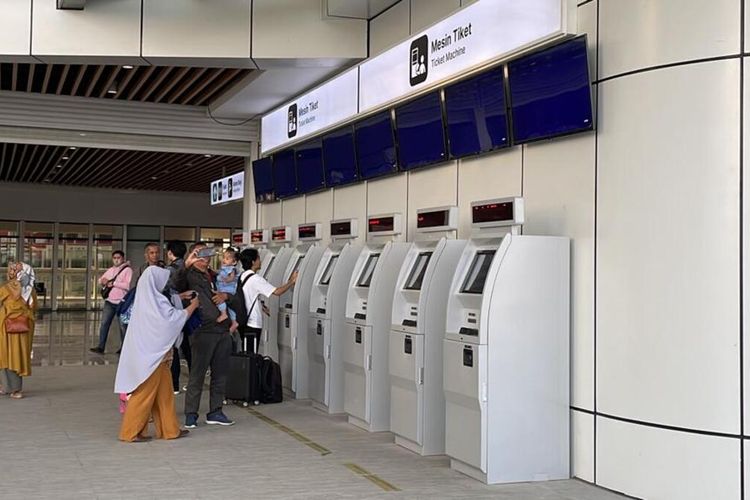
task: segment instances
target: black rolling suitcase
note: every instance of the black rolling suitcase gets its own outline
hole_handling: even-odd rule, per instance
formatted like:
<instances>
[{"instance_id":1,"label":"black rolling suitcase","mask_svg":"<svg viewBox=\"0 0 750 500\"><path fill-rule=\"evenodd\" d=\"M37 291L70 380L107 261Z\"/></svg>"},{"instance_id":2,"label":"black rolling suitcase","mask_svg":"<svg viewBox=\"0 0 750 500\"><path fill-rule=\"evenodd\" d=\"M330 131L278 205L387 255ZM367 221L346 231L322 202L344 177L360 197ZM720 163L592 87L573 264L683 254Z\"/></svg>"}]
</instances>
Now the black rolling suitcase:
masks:
<instances>
[{"instance_id":1,"label":"black rolling suitcase","mask_svg":"<svg viewBox=\"0 0 750 500\"><path fill-rule=\"evenodd\" d=\"M260 404L263 398L261 379L263 363L263 356L252 352L247 352L247 338L244 338L244 352L232 354L230 358L229 369L226 390L226 399L238 402L242 402L244 406Z\"/></svg>"}]
</instances>

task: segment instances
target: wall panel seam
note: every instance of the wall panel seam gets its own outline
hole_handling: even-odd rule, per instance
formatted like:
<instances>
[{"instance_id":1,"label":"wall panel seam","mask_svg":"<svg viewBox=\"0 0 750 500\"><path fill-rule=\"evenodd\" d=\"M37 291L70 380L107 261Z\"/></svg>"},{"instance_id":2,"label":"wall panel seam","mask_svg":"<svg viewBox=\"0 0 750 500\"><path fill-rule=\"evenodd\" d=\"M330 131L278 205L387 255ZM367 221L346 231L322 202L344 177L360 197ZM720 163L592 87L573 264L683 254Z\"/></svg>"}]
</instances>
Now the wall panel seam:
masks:
<instances>
[{"instance_id":1,"label":"wall panel seam","mask_svg":"<svg viewBox=\"0 0 750 500\"><path fill-rule=\"evenodd\" d=\"M745 55L741 53L737 53L720 56L705 58L694 59L645 67L620 73L599 79L597 74L597 80L591 83L598 84L607 82L617 79L642 73L650 72L658 70L703 63L721 61L725 60L738 59ZM598 52L598 42L597 44L597 54ZM597 67L598 65L598 56L597 58Z\"/></svg>"}]
</instances>

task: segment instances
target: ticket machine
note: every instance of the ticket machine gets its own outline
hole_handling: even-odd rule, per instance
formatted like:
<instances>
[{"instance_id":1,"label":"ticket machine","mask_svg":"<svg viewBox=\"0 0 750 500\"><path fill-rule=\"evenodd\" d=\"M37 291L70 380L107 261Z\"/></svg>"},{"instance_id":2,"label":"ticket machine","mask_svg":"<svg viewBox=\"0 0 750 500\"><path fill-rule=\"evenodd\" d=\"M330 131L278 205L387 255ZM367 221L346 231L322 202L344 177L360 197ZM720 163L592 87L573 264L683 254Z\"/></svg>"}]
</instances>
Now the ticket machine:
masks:
<instances>
[{"instance_id":1,"label":"ticket machine","mask_svg":"<svg viewBox=\"0 0 750 500\"><path fill-rule=\"evenodd\" d=\"M287 265L294 251L289 245L292 239L292 234L290 226L279 226L271 229L271 251L275 251L275 257L269 260L268 267L261 271L263 276L268 282L277 287L285 284L282 280ZM259 349L259 353L277 360L279 359L278 340L278 323L279 297L273 295L268 298L260 298L259 305L268 307L270 316L263 316L263 327Z\"/></svg>"},{"instance_id":2,"label":"ticket machine","mask_svg":"<svg viewBox=\"0 0 750 500\"><path fill-rule=\"evenodd\" d=\"M330 221L332 243L325 249L315 272L311 288L308 331L309 389L313 406L330 414L340 414L344 412L344 385L343 342L346 326L345 318L347 292L352 272L363 246L354 242L358 232L356 219Z\"/></svg>"},{"instance_id":3,"label":"ticket machine","mask_svg":"<svg viewBox=\"0 0 750 500\"><path fill-rule=\"evenodd\" d=\"M529 481L569 478L569 239L561 237L520 235L524 218L522 197L472 203L472 237L462 253L451 284L445 330L443 380L446 404L446 453L451 459L451 467L486 483Z\"/></svg>"},{"instance_id":4,"label":"ticket machine","mask_svg":"<svg viewBox=\"0 0 750 500\"><path fill-rule=\"evenodd\" d=\"M441 207L417 211L417 235L400 270L394 294L389 344L390 400L390 429L395 435L395 443L422 455L444 454L445 446L445 402L443 390L443 345L447 300L455 268L468 241L456 239L458 207Z\"/></svg>"},{"instance_id":5,"label":"ticket machine","mask_svg":"<svg viewBox=\"0 0 750 500\"><path fill-rule=\"evenodd\" d=\"M371 432L388 431L390 424L390 389L388 367L388 341L391 319L394 287L403 261L413 244L393 241L402 232L400 213L368 217L367 241L359 255L349 282L346 307L346 329L343 341L344 373L344 408L350 422Z\"/></svg>"},{"instance_id":6,"label":"ticket machine","mask_svg":"<svg viewBox=\"0 0 750 500\"><path fill-rule=\"evenodd\" d=\"M270 238L270 231L265 229L256 229L250 231L250 247L256 248L258 250L261 261L261 267L258 271L260 275L265 277L275 258L276 253L273 249L269 249L268 246Z\"/></svg>"},{"instance_id":7,"label":"ticket machine","mask_svg":"<svg viewBox=\"0 0 750 500\"><path fill-rule=\"evenodd\" d=\"M307 346L307 328L309 309L310 292L314 275L321 257L325 249L318 244L322 237L322 225L318 223L299 224L297 231L297 244L287 265L282 280L282 284L289 280L293 272L298 271L299 275L295 286L280 296L279 317L279 362L282 378L282 386L292 391L297 399L309 399L308 373L309 369Z\"/></svg>"}]
</instances>

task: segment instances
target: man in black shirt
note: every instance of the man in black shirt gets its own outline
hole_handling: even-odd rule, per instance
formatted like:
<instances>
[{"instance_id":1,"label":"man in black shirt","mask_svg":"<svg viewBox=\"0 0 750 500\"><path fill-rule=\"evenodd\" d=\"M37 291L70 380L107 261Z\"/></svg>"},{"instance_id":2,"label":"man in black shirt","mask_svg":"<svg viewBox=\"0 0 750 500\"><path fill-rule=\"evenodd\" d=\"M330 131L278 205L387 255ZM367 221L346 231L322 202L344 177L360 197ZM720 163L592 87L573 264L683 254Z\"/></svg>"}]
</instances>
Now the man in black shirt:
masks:
<instances>
[{"instance_id":1,"label":"man in black shirt","mask_svg":"<svg viewBox=\"0 0 750 500\"><path fill-rule=\"evenodd\" d=\"M185 271L180 273L187 282L187 289L195 291L200 302L201 326L196 329L191 338L192 361L185 403L185 428L193 428L197 426L198 414L205 375L209 366L211 371L209 409L206 419L206 424L227 426L235 423L222 412L226 384L228 367L232 349L232 343L229 331L231 323L230 319L217 323L220 312L215 303L217 299L215 288L208 271L209 257L197 257L197 252L207 246L205 244L197 243L190 247L188 256L185 261Z\"/></svg>"}]
</instances>

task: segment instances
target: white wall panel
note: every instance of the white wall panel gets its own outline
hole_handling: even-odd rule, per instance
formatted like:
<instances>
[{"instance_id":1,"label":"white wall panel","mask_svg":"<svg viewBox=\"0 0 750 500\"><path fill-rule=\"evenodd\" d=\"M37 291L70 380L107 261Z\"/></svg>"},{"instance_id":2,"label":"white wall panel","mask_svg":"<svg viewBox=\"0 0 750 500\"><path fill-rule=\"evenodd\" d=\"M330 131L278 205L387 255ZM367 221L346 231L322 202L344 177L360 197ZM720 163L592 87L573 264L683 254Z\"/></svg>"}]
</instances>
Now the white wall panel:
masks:
<instances>
[{"instance_id":1,"label":"white wall panel","mask_svg":"<svg viewBox=\"0 0 750 500\"><path fill-rule=\"evenodd\" d=\"M590 482L594 482L594 416L586 413L571 410L570 416L571 426L571 476Z\"/></svg>"},{"instance_id":2,"label":"white wall panel","mask_svg":"<svg viewBox=\"0 0 750 500\"><path fill-rule=\"evenodd\" d=\"M416 33L447 17L461 6L460 0L411 0L411 34Z\"/></svg>"},{"instance_id":3,"label":"white wall panel","mask_svg":"<svg viewBox=\"0 0 750 500\"><path fill-rule=\"evenodd\" d=\"M259 205L260 220L261 222L259 228L265 229L269 229L273 227L282 225L282 209L281 202L279 201L272 203L264 203Z\"/></svg>"},{"instance_id":4,"label":"white wall panel","mask_svg":"<svg viewBox=\"0 0 750 500\"><path fill-rule=\"evenodd\" d=\"M74 223L126 224L225 227L242 227L242 204L236 203L211 207L208 193L178 193L43 185L1 182L0 187L0 216L5 219L20 220L53 221Z\"/></svg>"},{"instance_id":5,"label":"white wall panel","mask_svg":"<svg viewBox=\"0 0 750 500\"><path fill-rule=\"evenodd\" d=\"M594 264L595 137L592 133L525 146L523 185L526 216L524 234L564 236L571 238L571 404L590 410L594 409Z\"/></svg>"},{"instance_id":6,"label":"white wall panel","mask_svg":"<svg viewBox=\"0 0 750 500\"><path fill-rule=\"evenodd\" d=\"M518 196L522 194L522 154L520 146L489 154L467 159L459 160L458 170L459 204L459 229L458 238L465 239L471 237L471 221L470 206L471 202L511 196Z\"/></svg>"},{"instance_id":7,"label":"white wall panel","mask_svg":"<svg viewBox=\"0 0 750 500\"><path fill-rule=\"evenodd\" d=\"M297 239L297 226L300 224L305 222L305 196L298 196L298 197L285 200L282 200L282 224L292 227L293 240L296 245Z\"/></svg>"},{"instance_id":8,"label":"white wall panel","mask_svg":"<svg viewBox=\"0 0 750 500\"><path fill-rule=\"evenodd\" d=\"M254 0L252 19L252 54L254 58L364 58L367 54L367 21L355 19L323 19L321 2L306 0Z\"/></svg>"},{"instance_id":9,"label":"white wall panel","mask_svg":"<svg viewBox=\"0 0 750 500\"><path fill-rule=\"evenodd\" d=\"M203 0L145 0L143 7L143 57L159 57L234 58L248 60L250 56L251 0L224 0L207 2Z\"/></svg>"},{"instance_id":10,"label":"white wall panel","mask_svg":"<svg viewBox=\"0 0 750 500\"><path fill-rule=\"evenodd\" d=\"M408 192L408 215L407 219L409 239L414 240L416 233L417 209L458 205L457 184L457 162L452 161L441 165L409 173Z\"/></svg>"},{"instance_id":11,"label":"white wall panel","mask_svg":"<svg viewBox=\"0 0 750 500\"><path fill-rule=\"evenodd\" d=\"M673 431L626 423L600 417L597 422L597 485L649 500L734 500L740 497L740 448L738 439L709 436Z\"/></svg>"},{"instance_id":12,"label":"white wall panel","mask_svg":"<svg viewBox=\"0 0 750 500\"><path fill-rule=\"evenodd\" d=\"M738 53L740 48L740 3L736 0L714 0L710 2L703 0L600 0L600 78L606 77L650 66Z\"/></svg>"},{"instance_id":13,"label":"white wall panel","mask_svg":"<svg viewBox=\"0 0 750 500\"><path fill-rule=\"evenodd\" d=\"M369 36L370 40L369 53L369 57L373 57L408 37L410 33L409 31L410 9L410 0L402 0L397 4L390 8L369 22Z\"/></svg>"},{"instance_id":14,"label":"white wall panel","mask_svg":"<svg viewBox=\"0 0 750 500\"><path fill-rule=\"evenodd\" d=\"M750 323L750 301L747 292L750 286L750 234L750 213L748 209L749 204L746 198L742 206L744 239L743 244L743 274L742 279L745 292L743 299L744 341L743 345L744 353L744 412L745 434L750 434L750 414L750 403L748 399L750 392L748 385L750 381L750 346ZM744 173L743 180L743 191L746 197L750 190L750 181L748 177L748 154L750 154L750 137L748 127L750 127L750 104L748 100L750 96L750 78L745 78L743 91L744 95L744 113L743 117L744 123L744 135L741 139L744 145L743 150L743 169ZM743 70L748 71L748 61L746 57L741 60L745 66Z\"/></svg>"},{"instance_id":15,"label":"white wall panel","mask_svg":"<svg viewBox=\"0 0 750 500\"><path fill-rule=\"evenodd\" d=\"M306 197L306 220L303 222L312 223L322 223L323 237L321 244L324 246L330 244L330 222L333 218L333 190L331 189L325 191L308 195Z\"/></svg>"},{"instance_id":16,"label":"white wall panel","mask_svg":"<svg viewBox=\"0 0 750 500\"><path fill-rule=\"evenodd\" d=\"M31 0L4 0L0 7L0 55L6 56L7 55L31 55L31 50L30 42L31 38Z\"/></svg>"},{"instance_id":17,"label":"white wall panel","mask_svg":"<svg viewBox=\"0 0 750 500\"><path fill-rule=\"evenodd\" d=\"M413 235L407 234L407 177L406 173L400 173L392 176L367 182L367 215L376 215L386 213L401 213L404 227L402 234L394 239L400 241L413 240Z\"/></svg>"},{"instance_id":18,"label":"white wall panel","mask_svg":"<svg viewBox=\"0 0 750 500\"><path fill-rule=\"evenodd\" d=\"M588 53L589 73L591 81L597 80L597 49L596 45L597 37L597 18L598 0L591 2L578 7L577 14L578 34L587 34L587 45Z\"/></svg>"},{"instance_id":19,"label":"white wall panel","mask_svg":"<svg viewBox=\"0 0 750 500\"><path fill-rule=\"evenodd\" d=\"M358 241L364 242L366 235L367 199L367 187L365 183L362 183L335 189L333 195L333 202L334 210L333 219L347 219L352 218L357 219L358 227Z\"/></svg>"},{"instance_id":20,"label":"white wall panel","mask_svg":"<svg viewBox=\"0 0 750 500\"><path fill-rule=\"evenodd\" d=\"M33 29L32 50L34 55L67 56L131 56L135 57L140 55L141 8L141 0L98 0L87 2L85 10L56 10L56 0L35 0L33 12Z\"/></svg>"},{"instance_id":21,"label":"white wall panel","mask_svg":"<svg viewBox=\"0 0 750 500\"><path fill-rule=\"evenodd\" d=\"M599 411L635 419L691 428L737 433L739 429L739 233L739 127L739 63L731 60L670 68L627 77L600 84L597 296L597 394Z\"/></svg>"}]
</instances>

